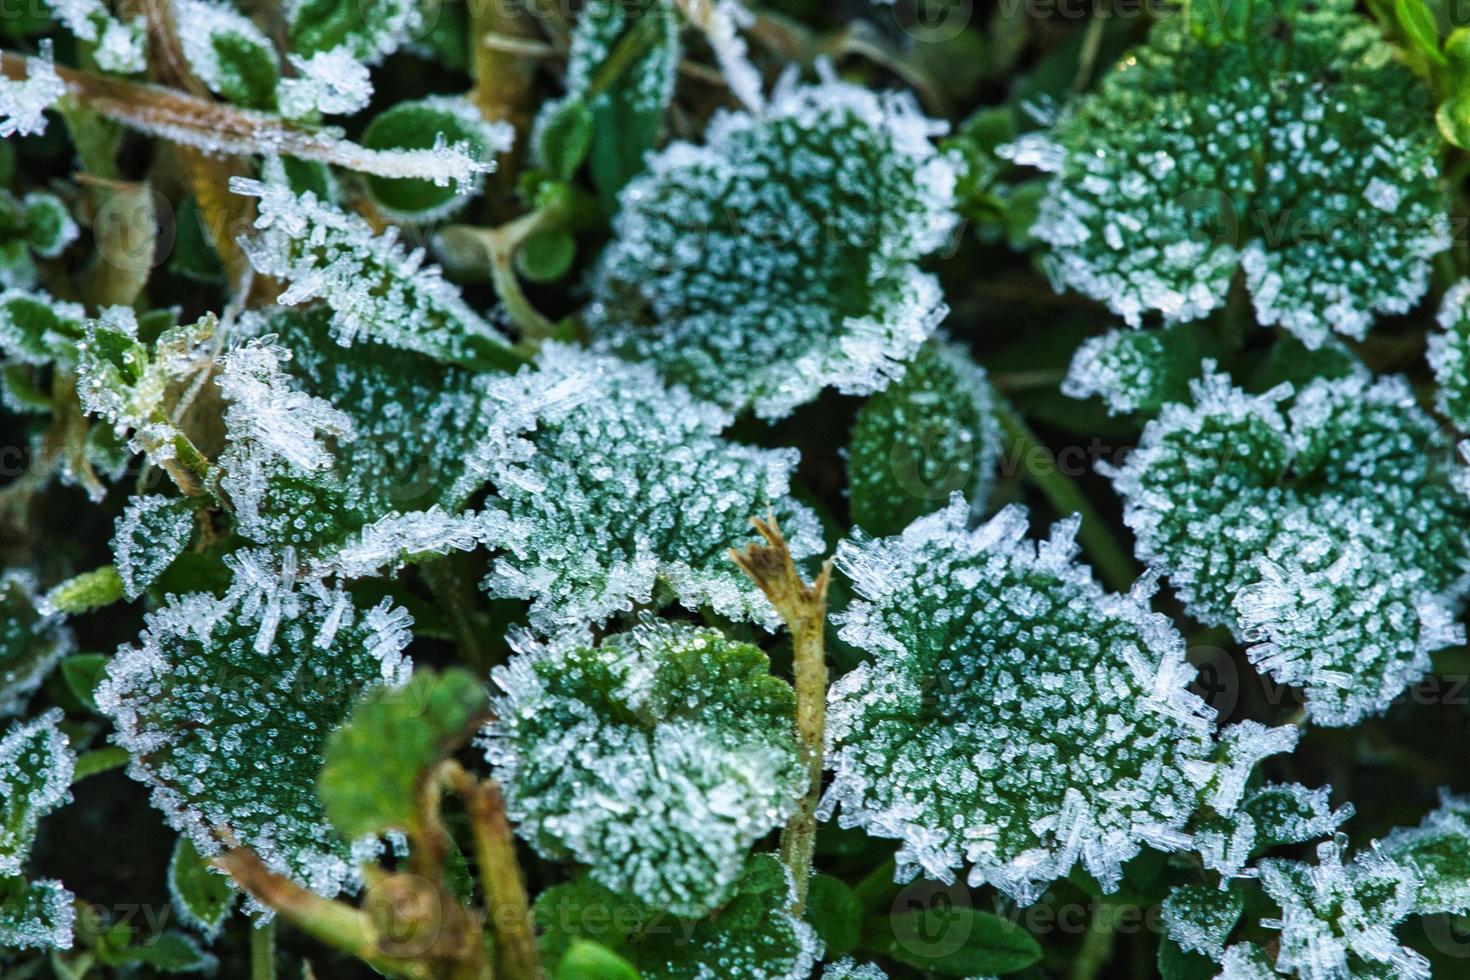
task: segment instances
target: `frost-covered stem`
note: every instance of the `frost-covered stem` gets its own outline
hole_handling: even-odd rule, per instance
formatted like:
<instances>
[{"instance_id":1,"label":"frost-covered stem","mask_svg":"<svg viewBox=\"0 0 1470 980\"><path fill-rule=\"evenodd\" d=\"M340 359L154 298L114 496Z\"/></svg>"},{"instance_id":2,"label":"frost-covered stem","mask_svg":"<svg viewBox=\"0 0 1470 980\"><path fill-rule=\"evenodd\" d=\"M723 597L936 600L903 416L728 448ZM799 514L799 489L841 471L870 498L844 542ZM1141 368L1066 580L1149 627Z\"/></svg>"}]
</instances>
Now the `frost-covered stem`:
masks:
<instances>
[{"instance_id":1,"label":"frost-covered stem","mask_svg":"<svg viewBox=\"0 0 1470 980\"><path fill-rule=\"evenodd\" d=\"M1069 980L1093 980L1111 960L1116 937L1116 917L1108 903L1099 902L1094 909L1088 930L1076 955L1069 976Z\"/></svg>"},{"instance_id":2,"label":"frost-covered stem","mask_svg":"<svg viewBox=\"0 0 1470 980\"><path fill-rule=\"evenodd\" d=\"M513 834L505 812L500 786L493 781L477 781L456 764L451 763L444 769L449 783L463 799L470 820L482 886L486 897L488 915L494 935L495 977L499 980L539 980L542 976L528 894L516 855Z\"/></svg>"},{"instance_id":3,"label":"frost-covered stem","mask_svg":"<svg viewBox=\"0 0 1470 980\"><path fill-rule=\"evenodd\" d=\"M474 86L470 97L486 121L507 121L523 131L528 121L528 109L536 66L535 59L510 55L487 40L506 37L530 41L537 37L536 25L522 0L469 0L470 26Z\"/></svg>"},{"instance_id":4,"label":"frost-covered stem","mask_svg":"<svg viewBox=\"0 0 1470 980\"><path fill-rule=\"evenodd\" d=\"M1082 518L1076 539L1090 559L1103 583L1112 591L1127 592L1139 576L1134 563L1108 530L1106 524L1072 479L1060 471L1027 425L1006 399L997 398L994 412L1002 426L1008 458L1018 462L1025 470L1026 477L1039 489L1061 516L1076 514Z\"/></svg>"},{"instance_id":5,"label":"frost-covered stem","mask_svg":"<svg viewBox=\"0 0 1470 980\"><path fill-rule=\"evenodd\" d=\"M781 857L793 874L796 896L792 914L801 915L806 900L816 836L816 813L821 791L828 675L824 646L828 592L832 563L825 562L814 583L808 585L798 571L775 517L770 514L764 519L752 517L752 524L766 544L751 543L743 550L731 550L730 556L763 592L789 629L793 638L797 728L808 763L808 787L781 835Z\"/></svg>"},{"instance_id":6,"label":"frost-covered stem","mask_svg":"<svg viewBox=\"0 0 1470 980\"><path fill-rule=\"evenodd\" d=\"M288 878L269 870L251 848L239 847L228 850L214 861L257 900L315 939L357 958L387 976L419 980L429 975L420 963L385 954L375 942L375 931L367 914L344 903L324 898L303 888Z\"/></svg>"},{"instance_id":7,"label":"frost-covered stem","mask_svg":"<svg viewBox=\"0 0 1470 980\"><path fill-rule=\"evenodd\" d=\"M65 85L67 98L90 111L157 138L198 148L202 152L217 155L283 155L390 178L420 178L470 176L485 169L483 163L462 153L446 162L444 149L373 151L325 132L292 123L271 114L237 108L198 98L175 90L57 65L54 69ZM0 73L16 81L29 76L29 58L16 52L0 51Z\"/></svg>"},{"instance_id":8,"label":"frost-covered stem","mask_svg":"<svg viewBox=\"0 0 1470 980\"><path fill-rule=\"evenodd\" d=\"M251 923L250 946L251 980L276 980L275 957L276 945L275 920L271 919L263 922L255 921Z\"/></svg>"}]
</instances>

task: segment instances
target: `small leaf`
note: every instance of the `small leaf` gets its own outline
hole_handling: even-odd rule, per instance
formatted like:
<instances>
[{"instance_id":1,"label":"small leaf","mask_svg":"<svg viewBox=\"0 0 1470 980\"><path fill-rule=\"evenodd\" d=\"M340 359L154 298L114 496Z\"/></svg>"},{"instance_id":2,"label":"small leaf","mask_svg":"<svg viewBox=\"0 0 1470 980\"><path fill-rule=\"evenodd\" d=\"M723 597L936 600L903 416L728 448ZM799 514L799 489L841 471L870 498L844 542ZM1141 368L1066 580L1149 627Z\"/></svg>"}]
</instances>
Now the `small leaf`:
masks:
<instances>
[{"instance_id":1,"label":"small leaf","mask_svg":"<svg viewBox=\"0 0 1470 980\"><path fill-rule=\"evenodd\" d=\"M1226 939L1240 919L1244 909L1244 899L1237 887L1220 888L1203 884L1188 884L1177 887L1162 904L1163 919L1169 937L1185 950L1204 954L1217 959L1222 955Z\"/></svg>"},{"instance_id":2,"label":"small leaf","mask_svg":"<svg viewBox=\"0 0 1470 980\"><path fill-rule=\"evenodd\" d=\"M640 973L626 960L601 944L581 939L575 939L557 967L556 980L638 980Z\"/></svg>"},{"instance_id":3,"label":"small leaf","mask_svg":"<svg viewBox=\"0 0 1470 980\"><path fill-rule=\"evenodd\" d=\"M475 108L464 98L435 97L398 103L374 117L363 132L362 145L371 150L428 150L441 141L448 146L463 144L476 158L487 159L501 147L501 131L484 122ZM392 178L369 176L367 182L372 198L391 218L420 221L437 220L457 211L470 199L466 187L419 178Z\"/></svg>"},{"instance_id":4,"label":"small leaf","mask_svg":"<svg viewBox=\"0 0 1470 980\"><path fill-rule=\"evenodd\" d=\"M92 571L78 575L56 586L42 598L42 607L47 610L72 615L85 613L113 604L123 598L123 584L116 568L110 564Z\"/></svg>"},{"instance_id":5,"label":"small leaf","mask_svg":"<svg viewBox=\"0 0 1470 980\"><path fill-rule=\"evenodd\" d=\"M329 820L347 840L397 829L413 834L419 830L418 792L430 769L458 746L487 718L488 696L481 683L464 670L450 670L440 674L423 670L400 689L375 689L354 707L346 722L328 737L318 788Z\"/></svg>"},{"instance_id":6,"label":"small leaf","mask_svg":"<svg viewBox=\"0 0 1470 980\"><path fill-rule=\"evenodd\" d=\"M581 98L569 98L552 108L536 135L536 152L539 160L554 177L564 180L569 179L585 160L591 145L593 130L592 113Z\"/></svg>"},{"instance_id":7,"label":"small leaf","mask_svg":"<svg viewBox=\"0 0 1470 980\"><path fill-rule=\"evenodd\" d=\"M862 923L862 907L856 895L848 885L836 877L818 873L810 881L805 911L805 920L815 928L830 957L840 957L856 949L861 939Z\"/></svg>"},{"instance_id":8,"label":"small leaf","mask_svg":"<svg viewBox=\"0 0 1470 980\"><path fill-rule=\"evenodd\" d=\"M872 951L917 968L950 976L1016 973L1037 962L1042 954L1035 939L1017 924L993 914L966 907L948 906L924 908L898 915L870 919L864 946Z\"/></svg>"},{"instance_id":9,"label":"small leaf","mask_svg":"<svg viewBox=\"0 0 1470 980\"><path fill-rule=\"evenodd\" d=\"M516 260L517 269L528 280L538 283L548 283L562 278L569 270L576 256L576 242L574 236L566 230L556 229L536 233L529 238L517 253Z\"/></svg>"},{"instance_id":10,"label":"small leaf","mask_svg":"<svg viewBox=\"0 0 1470 980\"><path fill-rule=\"evenodd\" d=\"M52 880L28 881L18 877L0 877L0 949L10 951L27 948L65 948L71 945L76 915L73 896L59 882Z\"/></svg>"},{"instance_id":11,"label":"small leaf","mask_svg":"<svg viewBox=\"0 0 1470 980\"><path fill-rule=\"evenodd\" d=\"M166 931L145 943L129 946L116 955L118 964L142 964L164 973L188 973L212 971L217 964L215 957L203 951L194 939L178 931Z\"/></svg>"},{"instance_id":12,"label":"small leaf","mask_svg":"<svg viewBox=\"0 0 1470 980\"><path fill-rule=\"evenodd\" d=\"M105 668L111 657L98 653L78 653L64 659L61 664L61 675L70 693L87 709L94 712L98 710L95 698L95 689L105 675Z\"/></svg>"},{"instance_id":13,"label":"small leaf","mask_svg":"<svg viewBox=\"0 0 1470 980\"><path fill-rule=\"evenodd\" d=\"M184 924L200 931L208 938L215 937L228 916L234 903L236 893L229 876L213 871L187 836L180 836L169 862L167 880L172 903Z\"/></svg>"}]
</instances>

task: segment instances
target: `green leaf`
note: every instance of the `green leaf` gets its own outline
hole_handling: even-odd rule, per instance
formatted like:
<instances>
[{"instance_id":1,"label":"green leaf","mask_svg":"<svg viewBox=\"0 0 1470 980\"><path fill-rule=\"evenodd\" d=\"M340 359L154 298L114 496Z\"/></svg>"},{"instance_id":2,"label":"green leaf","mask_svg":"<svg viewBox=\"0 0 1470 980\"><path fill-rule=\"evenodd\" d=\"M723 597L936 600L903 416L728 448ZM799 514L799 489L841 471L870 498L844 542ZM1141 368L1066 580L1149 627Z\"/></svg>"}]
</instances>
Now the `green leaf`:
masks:
<instances>
[{"instance_id":1,"label":"green leaf","mask_svg":"<svg viewBox=\"0 0 1470 980\"><path fill-rule=\"evenodd\" d=\"M556 980L638 980L640 974L628 961L601 944L575 938L557 968Z\"/></svg>"},{"instance_id":2,"label":"green leaf","mask_svg":"<svg viewBox=\"0 0 1470 980\"><path fill-rule=\"evenodd\" d=\"M64 659L60 667L61 675L69 691L88 710L96 712L98 708L95 699L95 689L105 675L105 668L111 657L98 653L78 653Z\"/></svg>"},{"instance_id":3,"label":"green leaf","mask_svg":"<svg viewBox=\"0 0 1470 980\"><path fill-rule=\"evenodd\" d=\"M950 905L944 907L934 906L897 915L877 917L869 920L864 941L865 948L916 968L950 976L1012 973L1025 969L1040 960L1041 950L1035 939L1020 926L999 916L972 908Z\"/></svg>"},{"instance_id":4,"label":"green leaf","mask_svg":"<svg viewBox=\"0 0 1470 980\"><path fill-rule=\"evenodd\" d=\"M50 880L28 881L18 877L0 877L0 948L8 952L18 949L65 947L71 944L76 914L72 896L59 882Z\"/></svg>"},{"instance_id":5,"label":"green leaf","mask_svg":"<svg viewBox=\"0 0 1470 980\"><path fill-rule=\"evenodd\" d=\"M434 147L441 138L446 145L466 144L471 153L484 160L497 149L497 135L464 98L433 97L398 103L374 117L363 132L362 145L371 150L425 150ZM367 186L374 201L391 217L404 220L425 221L437 220L457 211L470 199L465 190L453 183L440 185L429 179L368 176Z\"/></svg>"},{"instance_id":6,"label":"green leaf","mask_svg":"<svg viewBox=\"0 0 1470 980\"><path fill-rule=\"evenodd\" d=\"M146 943L130 946L121 952L116 962L120 964L142 964L164 973L188 973L212 971L216 965L215 957L203 951L195 940L181 932L169 931L160 934Z\"/></svg>"},{"instance_id":7,"label":"green leaf","mask_svg":"<svg viewBox=\"0 0 1470 980\"><path fill-rule=\"evenodd\" d=\"M554 177L563 180L569 179L587 158L593 135L593 114L581 98L568 98L552 107L536 135L536 153L539 160Z\"/></svg>"},{"instance_id":8,"label":"green leaf","mask_svg":"<svg viewBox=\"0 0 1470 980\"><path fill-rule=\"evenodd\" d=\"M64 716L60 709L52 709L34 719L13 724L0 741L0 877L20 875L28 857L41 818L68 800L75 759L67 738L58 727Z\"/></svg>"},{"instance_id":9,"label":"green leaf","mask_svg":"<svg viewBox=\"0 0 1470 980\"><path fill-rule=\"evenodd\" d=\"M1438 26L1434 12L1425 0L1394 0L1395 17L1406 38L1414 50L1424 55L1437 64L1447 64L1447 59L1442 51Z\"/></svg>"},{"instance_id":10,"label":"green leaf","mask_svg":"<svg viewBox=\"0 0 1470 980\"><path fill-rule=\"evenodd\" d=\"M805 920L815 928L823 942L829 957L840 957L856 949L861 939L863 911L857 896L849 886L838 878L825 874L816 874L811 878L805 909Z\"/></svg>"},{"instance_id":11,"label":"green leaf","mask_svg":"<svg viewBox=\"0 0 1470 980\"><path fill-rule=\"evenodd\" d=\"M571 233L563 229L555 229L536 233L530 237L516 254L516 265L519 272L528 280L538 283L549 283L562 278L569 271L576 256L576 241Z\"/></svg>"},{"instance_id":12,"label":"green leaf","mask_svg":"<svg viewBox=\"0 0 1470 980\"><path fill-rule=\"evenodd\" d=\"M172 903L184 924L201 932L207 937L215 936L227 918L235 901L236 891L227 875L213 871L188 836L180 836L168 865L167 881Z\"/></svg>"},{"instance_id":13,"label":"green leaf","mask_svg":"<svg viewBox=\"0 0 1470 980\"><path fill-rule=\"evenodd\" d=\"M1162 980L1212 980L1220 970L1215 962L1203 955L1186 951L1168 937L1161 937L1157 960L1157 964Z\"/></svg>"},{"instance_id":14,"label":"green leaf","mask_svg":"<svg viewBox=\"0 0 1470 980\"><path fill-rule=\"evenodd\" d=\"M131 757L126 749L116 746L105 746L81 754L77 758L71 782L74 784L91 776L127 765Z\"/></svg>"},{"instance_id":15,"label":"green leaf","mask_svg":"<svg viewBox=\"0 0 1470 980\"><path fill-rule=\"evenodd\" d=\"M1205 884L1186 884L1175 888L1162 904L1162 916L1169 938L1188 951L1200 953L1216 958L1222 956L1226 939L1239 921L1244 910L1244 900L1238 886L1223 888Z\"/></svg>"},{"instance_id":16,"label":"green leaf","mask_svg":"<svg viewBox=\"0 0 1470 980\"><path fill-rule=\"evenodd\" d=\"M418 798L421 786L433 766L462 744L488 716L488 696L482 684L466 671L454 669L438 674L426 670L416 673L409 683L398 689L378 689L368 694L352 711L346 722L328 737L318 788L329 820L346 839L355 839L396 829L413 834L419 830Z\"/></svg>"},{"instance_id":17,"label":"green leaf","mask_svg":"<svg viewBox=\"0 0 1470 980\"><path fill-rule=\"evenodd\" d=\"M78 575L54 587L43 599L43 606L64 614L77 615L108 606L123 598L123 583L114 565L106 565L92 571Z\"/></svg>"}]
</instances>

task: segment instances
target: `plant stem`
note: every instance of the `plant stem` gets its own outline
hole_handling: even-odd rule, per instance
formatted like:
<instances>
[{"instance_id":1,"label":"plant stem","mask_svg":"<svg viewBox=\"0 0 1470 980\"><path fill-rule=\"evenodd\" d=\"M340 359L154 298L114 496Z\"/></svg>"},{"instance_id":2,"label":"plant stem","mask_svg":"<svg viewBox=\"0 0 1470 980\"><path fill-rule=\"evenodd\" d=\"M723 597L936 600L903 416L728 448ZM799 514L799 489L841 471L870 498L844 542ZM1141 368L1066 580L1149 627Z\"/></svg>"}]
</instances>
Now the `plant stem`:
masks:
<instances>
[{"instance_id":1,"label":"plant stem","mask_svg":"<svg viewBox=\"0 0 1470 980\"><path fill-rule=\"evenodd\" d=\"M1073 480L1058 469L1054 457L1043 446L1007 400L997 398L995 412L1003 430L1007 453L1023 467L1028 478L1062 516L1079 515L1082 521L1076 539L1092 561L1100 578L1108 588L1118 592L1127 592L1138 578L1138 571L1132 560L1113 537L1103 520Z\"/></svg>"},{"instance_id":2,"label":"plant stem","mask_svg":"<svg viewBox=\"0 0 1470 980\"><path fill-rule=\"evenodd\" d=\"M828 589L832 562L825 562L815 582L809 586L799 574L775 517L769 514L766 519L752 518L752 524L766 543L749 545L742 551L731 550L730 557L759 586L788 627L793 637L797 733L802 742L808 768L808 787L781 835L781 857L794 876L796 895L792 914L802 914L809 885L816 833L816 812L821 791L828 675L824 647Z\"/></svg>"},{"instance_id":3,"label":"plant stem","mask_svg":"<svg viewBox=\"0 0 1470 980\"><path fill-rule=\"evenodd\" d=\"M486 121L508 121L523 131L529 119L528 109L536 63L534 58L509 56L500 45L486 42L507 38L530 42L537 40L536 24L522 0L469 0L471 46L474 83L470 98Z\"/></svg>"},{"instance_id":4,"label":"plant stem","mask_svg":"<svg viewBox=\"0 0 1470 980\"><path fill-rule=\"evenodd\" d=\"M470 819L481 882L485 893L488 914L494 935L495 977L499 980L539 980L542 975L528 895L516 855L511 827L506 817L500 787L493 781L479 782L451 761L445 768L446 778L463 799Z\"/></svg>"},{"instance_id":5,"label":"plant stem","mask_svg":"<svg viewBox=\"0 0 1470 980\"><path fill-rule=\"evenodd\" d=\"M1094 909L1089 928L1078 951L1069 975L1070 980L1093 980L1111 959L1116 935L1116 917L1107 903L1100 902Z\"/></svg>"},{"instance_id":6,"label":"plant stem","mask_svg":"<svg viewBox=\"0 0 1470 980\"><path fill-rule=\"evenodd\" d=\"M250 936L251 980L275 980L276 974L275 953L276 949L276 926L274 918L262 922L258 921L252 922Z\"/></svg>"},{"instance_id":7,"label":"plant stem","mask_svg":"<svg viewBox=\"0 0 1470 980\"><path fill-rule=\"evenodd\" d=\"M533 348L555 333L555 325L532 305L524 292L514 265L517 252L534 233L563 220L563 207L553 204L535 209L494 228L488 228L466 225L454 225L442 230L438 238L439 246L458 254L454 264L471 264L465 259L470 249L478 249L488 267L492 282L508 314L520 331L527 346Z\"/></svg>"}]
</instances>

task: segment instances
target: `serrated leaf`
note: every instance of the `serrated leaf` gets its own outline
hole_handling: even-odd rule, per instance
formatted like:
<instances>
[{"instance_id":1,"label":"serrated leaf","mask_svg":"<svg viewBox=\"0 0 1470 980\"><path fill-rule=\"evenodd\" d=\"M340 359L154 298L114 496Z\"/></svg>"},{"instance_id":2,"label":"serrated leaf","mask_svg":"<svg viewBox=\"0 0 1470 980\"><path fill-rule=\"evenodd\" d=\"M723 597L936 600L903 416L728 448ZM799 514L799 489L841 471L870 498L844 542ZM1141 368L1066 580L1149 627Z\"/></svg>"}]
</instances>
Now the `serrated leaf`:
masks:
<instances>
[{"instance_id":1,"label":"serrated leaf","mask_svg":"<svg viewBox=\"0 0 1470 980\"><path fill-rule=\"evenodd\" d=\"M969 976L1018 972L1040 960L1041 950L1035 939L1023 928L1005 918L970 907L949 905L944 907L931 907L869 920L863 942L865 948L916 968L950 976Z\"/></svg>"},{"instance_id":2,"label":"serrated leaf","mask_svg":"<svg viewBox=\"0 0 1470 980\"><path fill-rule=\"evenodd\" d=\"M207 939L216 936L230 913L237 894L228 875L213 870L187 836L179 836L167 869L167 882L172 903L185 925L200 931Z\"/></svg>"},{"instance_id":3,"label":"serrated leaf","mask_svg":"<svg viewBox=\"0 0 1470 980\"><path fill-rule=\"evenodd\" d=\"M322 771L317 786L329 820L345 838L353 839L399 829L414 836L420 829L420 792L433 767L461 744L488 718L488 696L482 684L465 671L454 669L441 674L419 671L404 687L371 691L327 740Z\"/></svg>"}]
</instances>

